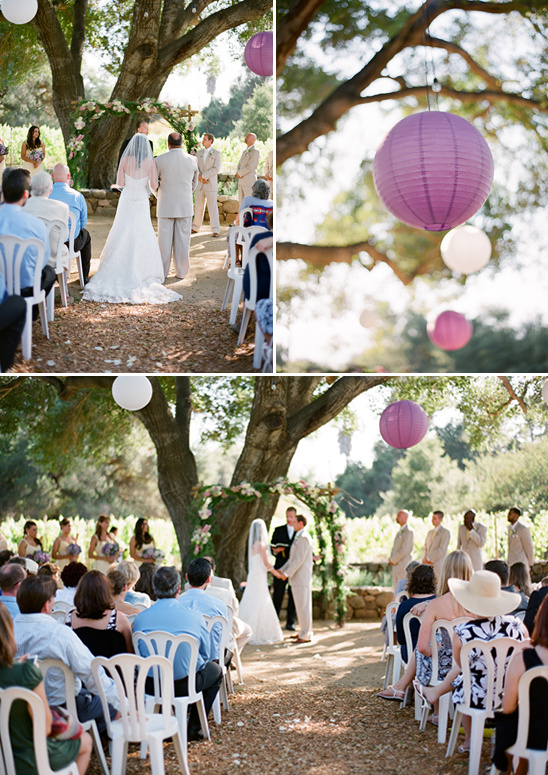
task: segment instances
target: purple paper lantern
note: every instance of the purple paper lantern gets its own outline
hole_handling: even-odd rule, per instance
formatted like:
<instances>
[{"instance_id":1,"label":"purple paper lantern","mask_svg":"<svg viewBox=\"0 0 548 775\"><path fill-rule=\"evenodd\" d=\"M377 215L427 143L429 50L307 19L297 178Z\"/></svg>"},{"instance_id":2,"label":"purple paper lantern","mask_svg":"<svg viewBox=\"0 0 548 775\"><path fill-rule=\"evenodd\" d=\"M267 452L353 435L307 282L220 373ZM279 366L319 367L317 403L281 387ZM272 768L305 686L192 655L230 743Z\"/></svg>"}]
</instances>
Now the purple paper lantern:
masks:
<instances>
[{"instance_id":1,"label":"purple paper lantern","mask_svg":"<svg viewBox=\"0 0 548 775\"><path fill-rule=\"evenodd\" d=\"M374 184L379 197L388 210L400 220L411 226L431 231L441 231L453 228L463 223L480 209L488 197L492 184L494 167L492 155L484 138L474 126L462 117L447 112L422 112L408 116L393 127L384 138L377 150L373 165Z\"/></svg>"},{"instance_id":2,"label":"purple paper lantern","mask_svg":"<svg viewBox=\"0 0 548 775\"><path fill-rule=\"evenodd\" d=\"M461 349L470 341L473 331L472 323L461 314L455 311L447 310L438 315L434 320L429 322L427 326L427 333L429 338L432 343L443 350L450 351Z\"/></svg>"},{"instance_id":3,"label":"purple paper lantern","mask_svg":"<svg viewBox=\"0 0 548 775\"><path fill-rule=\"evenodd\" d=\"M406 449L419 443L425 436L428 426L428 418L421 406L411 400L402 400L391 404L384 410L380 418L380 433L385 442L391 446L400 449Z\"/></svg>"},{"instance_id":4,"label":"purple paper lantern","mask_svg":"<svg viewBox=\"0 0 548 775\"><path fill-rule=\"evenodd\" d=\"M245 47L244 56L245 61L249 69L254 73L260 76L272 76L274 67L273 58L273 31L264 31L256 34L250 38Z\"/></svg>"}]
</instances>

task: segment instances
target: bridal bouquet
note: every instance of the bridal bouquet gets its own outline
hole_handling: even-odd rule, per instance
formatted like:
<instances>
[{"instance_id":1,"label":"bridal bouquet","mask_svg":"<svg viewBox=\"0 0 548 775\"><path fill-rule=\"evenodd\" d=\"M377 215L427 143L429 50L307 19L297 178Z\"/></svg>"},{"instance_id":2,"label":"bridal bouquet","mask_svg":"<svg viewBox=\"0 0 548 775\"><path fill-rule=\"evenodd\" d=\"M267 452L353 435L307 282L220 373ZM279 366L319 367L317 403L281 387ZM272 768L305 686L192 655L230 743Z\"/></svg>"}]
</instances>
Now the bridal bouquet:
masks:
<instances>
[{"instance_id":1,"label":"bridal bouquet","mask_svg":"<svg viewBox=\"0 0 548 775\"><path fill-rule=\"evenodd\" d=\"M9 147L0 143L0 156L7 155L9 151Z\"/></svg>"},{"instance_id":2,"label":"bridal bouquet","mask_svg":"<svg viewBox=\"0 0 548 775\"><path fill-rule=\"evenodd\" d=\"M109 542L105 543L102 549L102 553L109 558L113 558L119 553L120 549L119 545L115 542Z\"/></svg>"},{"instance_id":3,"label":"bridal bouquet","mask_svg":"<svg viewBox=\"0 0 548 775\"><path fill-rule=\"evenodd\" d=\"M50 562L50 555L46 552L42 550L38 550L32 555L32 559L39 565L46 564L44 563Z\"/></svg>"},{"instance_id":4,"label":"bridal bouquet","mask_svg":"<svg viewBox=\"0 0 548 775\"><path fill-rule=\"evenodd\" d=\"M72 556L77 557L81 554L82 550L80 546L75 542L73 542L68 545L66 549L66 553Z\"/></svg>"},{"instance_id":5,"label":"bridal bouquet","mask_svg":"<svg viewBox=\"0 0 548 775\"><path fill-rule=\"evenodd\" d=\"M44 158L44 154L42 150L40 149L36 149L29 152L28 155L29 160L35 162L41 162Z\"/></svg>"},{"instance_id":6,"label":"bridal bouquet","mask_svg":"<svg viewBox=\"0 0 548 775\"><path fill-rule=\"evenodd\" d=\"M155 562L159 561L162 562L165 558L164 552L160 550L153 547L144 550L141 556L144 559L151 559Z\"/></svg>"}]
</instances>

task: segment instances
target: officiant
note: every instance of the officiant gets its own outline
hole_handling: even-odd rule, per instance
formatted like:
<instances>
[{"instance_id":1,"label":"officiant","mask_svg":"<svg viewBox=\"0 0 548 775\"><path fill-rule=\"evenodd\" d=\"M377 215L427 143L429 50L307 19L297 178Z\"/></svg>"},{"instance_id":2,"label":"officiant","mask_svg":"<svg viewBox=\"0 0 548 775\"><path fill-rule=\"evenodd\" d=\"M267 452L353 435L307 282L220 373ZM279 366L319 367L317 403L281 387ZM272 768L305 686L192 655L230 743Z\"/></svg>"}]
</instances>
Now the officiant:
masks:
<instances>
[{"instance_id":1,"label":"officiant","mask_svg":"<svg viewBox=\"0 0 548 775\"><path fill-rule=\"evenodd\" d=\"M295 533L295 524L296 510L293 506L286 509L286 524L276 528L273 532L270 544L271 551L275 556L274 568L278 569L288 561L291 546L293 542ZM290 585L288 588L286 579L273 578L273 593L272 597L274 606L279 617L282 606L286 587L287 587L288 595L286 623L285 630L295 631L295 620L296 614L293 596Z\"/></svg>"}]
</instances>

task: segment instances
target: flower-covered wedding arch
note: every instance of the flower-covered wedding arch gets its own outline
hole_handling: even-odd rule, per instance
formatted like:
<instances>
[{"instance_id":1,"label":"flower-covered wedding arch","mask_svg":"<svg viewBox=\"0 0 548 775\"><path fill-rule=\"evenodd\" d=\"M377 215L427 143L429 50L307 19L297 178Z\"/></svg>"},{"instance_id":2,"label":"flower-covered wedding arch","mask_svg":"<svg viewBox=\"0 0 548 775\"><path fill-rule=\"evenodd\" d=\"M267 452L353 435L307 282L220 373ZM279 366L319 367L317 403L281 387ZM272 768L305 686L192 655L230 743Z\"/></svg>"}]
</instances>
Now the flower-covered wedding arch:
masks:
<instances>
[{"instance_id":1,"label":"flower-covered wedding arch","mask_svg":"<svg viewBox=\"0 0 548 775\"><path fill-rule=\"evenodd\" d=\"M235 503L254 500L260 498L267 503L271 495L292 495L304 504L314 516L314 527L320 555L318 566L321 583L321 612L323 617L332 593L335 609L336 621L343 626L346 612L345 561L345 516L334 499L335 490L311 485L304 481L292 482L284 478L280 478L271 483L251 483L245 482L232 486L204 486L196 488L196 496L192 516L195 526L192 539L195 554L213 552L213 538L218 532L215 516L222 510ZM331 557L327 558L330 550Z\"/></svg>"},{"instance_id":2,"label":"flower-covered wedding arch","mask_svg":"<svg viewBox=\"0 0 548 775\"><path fill-rule=\"evenodd\" d=\"M159 115L166 119L173 128L182 135L188 153L195 153L199 145L199 141L192 118L199 111L193 111L190 106L186 108L173 107L169 102L159 102L147 98L137 102L131 101L123 102L116 100L106 103L89 100L81 102L76 105L73 121L74 126L77 131L70 139L67 146L68 152L68 163L74 183L77 188L85 188L88 183L87 161L88 155L88 146L92 129L96 122L108 116L118 116L125 114L134 118L141 117L144 121L147 116Z\"/></svg>"}]
</instances>

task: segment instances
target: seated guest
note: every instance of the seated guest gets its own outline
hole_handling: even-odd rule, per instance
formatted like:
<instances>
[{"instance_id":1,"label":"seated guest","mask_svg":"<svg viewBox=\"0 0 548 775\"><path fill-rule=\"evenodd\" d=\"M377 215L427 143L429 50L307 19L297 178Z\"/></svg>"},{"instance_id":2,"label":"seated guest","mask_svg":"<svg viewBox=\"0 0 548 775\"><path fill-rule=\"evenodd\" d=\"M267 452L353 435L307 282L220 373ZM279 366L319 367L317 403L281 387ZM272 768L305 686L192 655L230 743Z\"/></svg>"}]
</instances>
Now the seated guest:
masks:
<instances>
[{"instance_id":1,"label":"seated guest","mask_svg":"<svg viewBox=\"0 0 548 775\"><path fill-rule=\"evenodd\" d=\"M49 220L61 220L66 228L66 239L68 239L69 208L66 203L49 198L53 186L53 182L50 174L43 170L38 172L32 177L30 187L32 196L25 202L24 211L30 214ZM51 229L49 237L50 247L50 258L49 265L56 269L56 257L61 234L58 227ZM68 270L70 263L68 249L65 246L63 267Z\"/></svg>"},{"instance_id":2,"label":"seated guest","mask_svg":"<svg viewBox=\"0 0 548 775\"><path fill-rule=\"evenodd\" d=\"M148 563L143 563L139 569L139 578L136 583L133 591L142 594L146 595L151 602L157 601L156 595L153 584L153 577L157 569L154 564ZM130 602L138 602L133 600Z\"/></svg>"},{"instance_id":3,"label":"seated guest","mask_svg":"<svg viewBox=\"0 0 548 775\"><path fill-rule=\"evenodd\" d=\"M244 222L239 214L238 214L235 224L247 227L254 225L268 228L267 221L267 216L270 211L271 214L274 204L270 197L270 186L264 179L257 179L253 185L252 191L252 195L244 197L239 208L239 213L245 209L250 207L253 211L253 218L251 219L248 214L243 216Z\"/></svg>"},{"instance_id":4,"label":"seated guest","mask_svg":"<svg viewBox=\"0 0 548 775\"><path fill-rule=\"evenodd\" d=\"M17 649L12 620L4 605L0 602L0 690L12 687L22 687L33 691L41 700L44 706L46 734L51 733L52 717L40 669L31 662L25 659L16 662L15 657ZM10 715L10 738L14 755L15 771L19 774L35 773L37 769L33 741L33 723L28 704L17 701L13 704ZM46 741L49 764L50 768L55 771L69 766L72 762L76 762L79 774L84 775L88 766L92 748L92 741L88 732L83 732L82 736L75 740L60 740L48 737Z\"/></svg>"},{"instance_id":5,"label":"seated guest","mask_svg":"<svg viewBox=\"0 0 548 775\"><path fill-rule=\"evenodd\" d=\"M30 176L27 170L11 168L5 171L3 181L3 194L5 203L0 209L0 235L10 234L22 239L33 238L39 239L45 246L44 256L42 261L41 288L48 295L55 281L56 276L54 271L48 264L50 257L49 241L46 228L42 221L36 217L25 212L23 206L28 199L30 186ZM36 247L26 249L21 266L21 296L26 297L33 295L34 278L37 257ZM34 304L33 313L33 318L38 317L38 307Z\"/></svg>"},{"instance_id":6,"label":"seated guest","mask_svg":"<svg viewBox=\"0 0 548 775\"><path fill-rule=\"evenodd\" d=\"M5 283L4 276L0 273L0 371L7 372L13 365L17 348L21 339L26 319L26 302L18 295L9 295Z\"/></svg>"},{"instance_id":7,"label":"seated guest","mask_svg":"<svg viewBox=\"0 0 548 775\"><path fill-rule=\"evenodd\" d=\"M264 251L272 250L273 244L273 231L272 233L273 222L272 213L268 214L268 226L269 230L255 235L250 244L250 250L256 246L257 252L255 258L257 270L257 293L256 300L266 299L270 298L270 265ZM244 300L250 299L250 273L249 264L244 269L243 286Z\"/></svg>"},{"instance_id":8,"label":"seated guest","mask_svg":"<svg viewBox=\"0 0 548 775\"><path fill-rule=\"evenodd\" d=\"M14 558L14 553L10 550L9 549L5 549L5 550L0 551L0 567L3 567L13 556Z\"/></svg>"},{"instance_id":9,"label":"seated guest","mask_svg":"<svg viewBox=\"0 0 548 775\"><path fill-rule=\"evenodd\" d=\"M70 171L67 165L56 164L53 169L53 176L54 184L49 199L65 203L76 218L76 229L74 243L74 250L81 253L82 266L85 284L89 281L89 276L91 257L91 238L85 227L87 223L88 214L86 201L82 194L71 188L69 184L70 178Z\"/></svg>"},{"instance_id":10,"label":"seated guest","mask_svg":"<svg viewBox=\"0 0 548 775\"><path fill-rule=\"evenodd\" d=\"M130 624L125 614L117 610L113 602L110 583L104 574L97 570L91 570L83 576L78 584L74 599L75 609L67 614L65 624L72 628L93 655L108 658L121 653L134 653Z\"/></svg>"},{"instance_id":11,"label":"seated guest","mask_svg":"<svg viewBox=\"0 0 548 775\"><path fill-rule=\"evenodd\" d=\"M64 589L58 589L55 595L55 602L65 602L71 605L74 604L74 598L77 586L83 575L87 573L87 568L82 562L71 562L62 569L60 576L64 586Z\"/></svg>"},{"instance_id":12,"label":"seated guest","mask_svg":"<svg viewBox=\"0 0 548 775\"><path fill-rule=\"evenodd\" d=\"M409 597L401 602L398 608L396 616L396 627L397 639L401 646L401 654L403 661L407 663L410 656L408 655L403 623L404 618L417 603L424 602L431 600L435 597L436 587L436 583L433 566L420 564L412 570L407 590ZM410 625L413 647L413 652L416 646L420 625L419 621L413 620Z\"/></svg>"},{"instance_id":13,"label":"seated guest","mask_svg":"<svg viewBox=\"0 0 548 775\"><path fill-rule=\"evenodd\" d=\"M53 579L56 583L59 588L60 584L60 569L58 565L51 562L47 562L40 566L37 572L37 575L45 575Z\"/></svg>"},{"instance_id":14,"label":"seated guest","mask_svg":"<svg viewBox=\"0 0 548 775\"><path fill-rule=\"evenodd\" d=\"M124 560L116 565L116 570L122 573L125 578L127 589L125 600L126 604L134 605L139 604L150 608L151 602L149 595L143 592L136 592L134 588L140 577L139 568L135 562L131 560Z\"/></svg>"},{"instance_id":15,"label":"seated guest","mask_svg":"<svg viewBox=\"0 0 548 775\"><path fill-rule=\"evenodd\" d=\"M518 591L522 597L522 605L519 610L526 610L529 599L532 593L532 586L529 567L524 562L517 562L510 565L509 586L509 591Z\"/></svg>"},{"instance_id":16,"label":"seated guest","mask_svg":"<svg viewBox=\"0 0 548 775\"><path fill-rule=\"evenodd\" d=\"M238 617L239 605L231 579L222 577L218 577L215 573L216 569L215 561L210 557L206 557L210 564L212 569L212 573L210 584L205 588L206 593L221 600L227 607L231 607L233 612L233 623L232 627L231 640L236 643L240 652L249 641L252 635L252 628L246 623ZM234 649L231 644L230 648Z\"/></svg>"},{"instance_id":17,"label":"seated guest","mask_svg":"<svg viewBox=\"0 0 548 775\"><path fill-rule=\"evenodd\" d=\"M517 775L525 775L528 771L527 760L520 759L517 770L512 770L512 764L505 751L516 742L518 723L518 692L519 680L524 673L532 668L548 666L548 604L544 600L539 609L529 647L516 651L512 656L508 665L502 702L503 713L496 716L496 737L493 761L498 770L508 775L513 771ZM545 680L537 679L532 681L530 688L530 706L529 733L527 743L528 748L545 751L548 743L548 721L545 710L548 706L548 686Z\"/></svg>"},{"instance_id":18,"label":"seated guest","mask_svg":"<svg viewBox=\"0 0 548 775\"><path fill-rule=\"evenodd\" d=\"M205 558L196 558L189 564L186 576L190 588L180 596L179 603L186 609L192 610L203 615L212 616L220 615L228 620L227 606L219 599L206 594L206 588L210 585L213 572L210 562ZM218 654L222 633L221 627L217 623L210 632L211 642L211 654L215 660ZM227 654L227 666L232 656Z\"/></svg>"},{"instance_id":19,"label":"seated guest","mask_svg":"<svg viewBox=\"0 0 548 775\"><path fill-rule=\"evenodd\" d=\"M502 590L516 593L520 595L520 600L519 604L515 610L510 613L516 614L519 611L526 611L529 600L509 583L509 566L504 560L492 560L485 563L484 568L486 570L497 573L501 581L501 586Z\"/></svg>"},{"instance_id":20,"label":"seated guest","mask_svg":"<svg viewBox=\"0 0 548 775\"><path fill-rule=\"evenodd\" d=\"M55 583L53 579L43 576L28 576L20 585L17 596L20 613L14 622L14 631L18 657L25 654L36 654L39 660L48 659L59 659L71 669L75 677L76 706L79 719L83 722L95 718L100 731L105 731L106 727L100 698L97 693L97 687L90 668L91 662L94 656L71 629L57 622L50 615L54 605ZM65 705L65 687L63 677L53 671L49 671L46 682L46 694L50 705ZM101 670L101 681L108 699L111 719L115 718L120 706L118 695L114 682Z\"/></svg>"},{"instance_id":21,"label":"seated guest","mask_svg":"<svg viewBox=\"0 0 548 775\"><path fill-rule=\"evenodd\" d=\"M186 634L195 638L199 647L196 677L196 689L203 692L206 715L210 711L222 681L222 671L220 666L213 661L215 655L211 653L211 640L202 615L188 608L183 608L179 602L181 587L180 575L175 567L163 566L156 571L153 578L154 591L158 599L154 605L137 615L133 623L133 631L147 633L159 630L168 632L173 635ZM174 682L174 696L186 696L188 692L188 680L189 658L188 649L181 644L173 660ZM188 729L188 740L203 740L198 712L194 703L190 710ZM144 643L140 641L139 650L142 656L147 656L148 652ZM147 692L153 693L152 678L147 678Z\"/></svg>"},{"instance_id":22,"label":"seated guest","mask_svg":"<svg viewBox=\"0 0 548 775\"><path fill-rule=\"evenodd\" d=\"M20 613L16 599L17 591L21 583L27 576L26 571L20 565L8 564L0 568L0 581L1 599L5 606L9 614L13 619Z\"/></svg>"},{"instance_id":23,"label":"seated guest","mask_svg":"<svg viewBox=\"0 0 548 775\"><path fill-rule=\"evenodd\" d=\"M139 613L141 609L131 605L125 602L125 598L127 591L127 585L125 577L123 573L116 569L111 569L107 575L107 579L111 587L111 592L112 600L117 611L124 613L126 616Z\"/></svg>"},{"instance_id":24,"label":"seated guest","mask_svg":"<svg viewBox=\"0 0 548 775\"><path fill-rule=\"evenodd\" d=\"M524 619L524 623L530 635L533 633L534 625L536 616L542 602L548 593L548 584L544 584L544 578L541 582L541 586L538 590L533 590L529 599Z\"/></svg>"}]
</instances>

